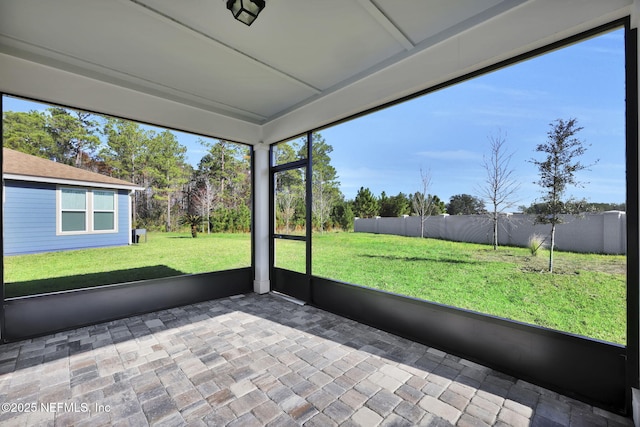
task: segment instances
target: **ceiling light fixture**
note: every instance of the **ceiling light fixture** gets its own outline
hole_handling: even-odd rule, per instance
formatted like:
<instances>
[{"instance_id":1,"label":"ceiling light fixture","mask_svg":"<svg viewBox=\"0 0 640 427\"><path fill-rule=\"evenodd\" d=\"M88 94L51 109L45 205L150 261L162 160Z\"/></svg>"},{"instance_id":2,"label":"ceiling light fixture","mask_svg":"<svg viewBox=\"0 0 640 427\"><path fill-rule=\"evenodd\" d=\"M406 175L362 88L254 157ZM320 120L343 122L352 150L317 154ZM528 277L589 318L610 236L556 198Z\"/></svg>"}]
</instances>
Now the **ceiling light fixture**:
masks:
<instances>
[{"instance_id":1,"label":"ceiling light fixture","mask_svg":"<svg viewBox=\"0 0 640 427\"><path fill-rule=\"evenodd\" d=\"M226 5L236 19L245 24L250 26L264 8L265 4L265 0L227 0Z\"/></svg>"}]
</instances>

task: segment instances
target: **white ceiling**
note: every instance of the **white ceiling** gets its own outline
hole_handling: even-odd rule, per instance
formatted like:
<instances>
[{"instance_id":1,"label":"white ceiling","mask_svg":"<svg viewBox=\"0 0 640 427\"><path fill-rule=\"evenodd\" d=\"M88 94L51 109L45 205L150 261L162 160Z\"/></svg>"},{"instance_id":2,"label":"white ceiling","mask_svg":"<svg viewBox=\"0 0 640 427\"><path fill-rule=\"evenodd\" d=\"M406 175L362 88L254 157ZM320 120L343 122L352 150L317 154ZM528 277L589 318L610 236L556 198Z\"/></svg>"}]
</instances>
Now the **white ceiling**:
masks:
<instances>
[{"instance_id":1,"label":"white ceiling","mask_svg":"<svg viewBox=\"0 0 640 427\"><path fill-rule=\"evenodd\" d=\"M222 0L0 0L0 90L12 93L251 143L271 142L336 120L555 40L629 14L633 0L417 0L267 0L266 8L250 28L233 19Z\"/></svg>"}]
</instances>

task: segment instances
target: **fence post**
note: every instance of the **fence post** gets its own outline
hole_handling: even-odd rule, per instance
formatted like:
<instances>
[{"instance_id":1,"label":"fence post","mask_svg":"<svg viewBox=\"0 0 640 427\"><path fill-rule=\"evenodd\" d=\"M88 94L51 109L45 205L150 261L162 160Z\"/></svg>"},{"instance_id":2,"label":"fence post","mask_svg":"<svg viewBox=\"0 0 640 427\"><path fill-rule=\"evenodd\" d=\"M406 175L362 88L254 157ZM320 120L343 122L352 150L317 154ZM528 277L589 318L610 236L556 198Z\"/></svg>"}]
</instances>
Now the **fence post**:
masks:
<instances>
[{"instance_id":1,"label":"fence post","mask_svg":"<svg viewBox=\"0 0 640 427\"><path fill-rule=\"evenodd\" d=\"M609 254L618 254L625 253L625 249L624 246L625 240L623 236L624 231L621 225L623 212L617 211L608 211L603 213L603 239L602 252Z\"/></svg>"}]
</instances>

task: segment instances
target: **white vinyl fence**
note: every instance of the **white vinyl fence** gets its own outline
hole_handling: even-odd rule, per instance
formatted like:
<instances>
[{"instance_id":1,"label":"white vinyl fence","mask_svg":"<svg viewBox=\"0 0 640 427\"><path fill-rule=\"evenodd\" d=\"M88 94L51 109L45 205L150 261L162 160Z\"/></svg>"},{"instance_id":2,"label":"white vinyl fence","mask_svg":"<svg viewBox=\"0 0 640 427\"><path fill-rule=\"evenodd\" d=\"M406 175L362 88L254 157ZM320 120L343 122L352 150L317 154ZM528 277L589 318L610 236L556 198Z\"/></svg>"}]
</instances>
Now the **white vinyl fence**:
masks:
<instances>
[{"instance_id":1,"label":"white vinyl fence","mask_svg":"<svg viewBox=\"0 0 640 427\"><path fill-rule=\"evenodd\" d=\"M560 250L589 253L626 254L626 213L618 210L577 216L563 215L564 222L556 227L556 237L555 248ZM492 219L485 215L445 215L429 216L425 221L425 237L454 241L491 244L493 237ZM527 246L531 235L536 234L548 238L551 226L547 224L534 225L534 216L526 214L500 214L498 236L500 245ZM356 218L354 225L355 232L362 232L420 237L420 217L416 216L395 217Z\"/></svg>"}]
</instances>

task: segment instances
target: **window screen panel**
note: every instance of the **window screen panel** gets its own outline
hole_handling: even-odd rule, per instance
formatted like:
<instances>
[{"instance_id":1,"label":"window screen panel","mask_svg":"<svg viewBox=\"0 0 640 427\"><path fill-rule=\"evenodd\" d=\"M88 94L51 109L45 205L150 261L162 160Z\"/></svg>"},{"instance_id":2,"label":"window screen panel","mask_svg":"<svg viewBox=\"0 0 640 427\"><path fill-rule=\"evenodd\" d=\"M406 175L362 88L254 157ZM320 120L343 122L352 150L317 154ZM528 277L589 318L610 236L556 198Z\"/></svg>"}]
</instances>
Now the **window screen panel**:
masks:
<instances>
[{"instance_id":1,"label":"window screen panel","mask_svg":"<svg viewBox=\"0 0 640 427\"><path fill-rule=\"evenodd\" d=\"M73 211L69 212L62 212L62 232L82 231L86 231L86 217L85 212L80 212Z\"/></svg>"},{"instance_id":2,"label":"window screen panel","mask_svg":"<svg viewBox=\"0 0 640 427\"><path fill-rule=\"evenodd\" d=\"M99 211L110 211L114 210L114 192L108 191L93 191L94 199L94 210Z\"/></svg>"},{"instance_id":3,"label":"window screen panel","mask_svg":"<svg viewBox=\"0 0 640 427\"><path fill-rule=\"evenodd\" d=\"M114 212L94 212L94 230L114 230Z\"/></svg>"},{"instance_id":4,"label":"window screen panel","mask_svg":"<svg viewBox=\"0 0 640 427\"><path fill-rule=\"evenodd\" d=\"M65 188L61 190L61 203L62 209L67 209L82 210L86 209L86 190Z\"/></svg>"}]
</instances>

